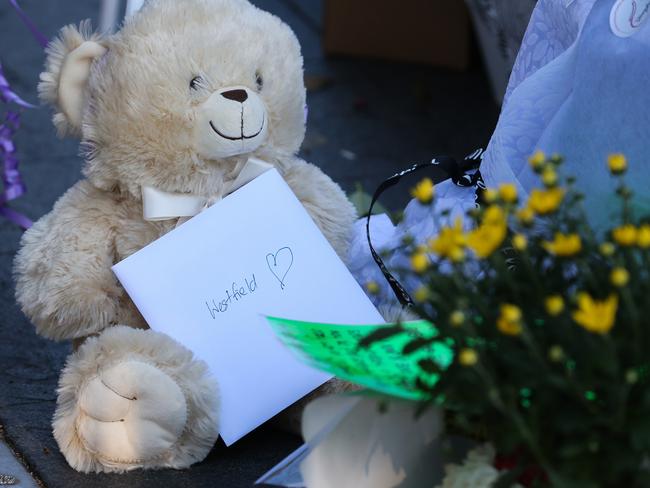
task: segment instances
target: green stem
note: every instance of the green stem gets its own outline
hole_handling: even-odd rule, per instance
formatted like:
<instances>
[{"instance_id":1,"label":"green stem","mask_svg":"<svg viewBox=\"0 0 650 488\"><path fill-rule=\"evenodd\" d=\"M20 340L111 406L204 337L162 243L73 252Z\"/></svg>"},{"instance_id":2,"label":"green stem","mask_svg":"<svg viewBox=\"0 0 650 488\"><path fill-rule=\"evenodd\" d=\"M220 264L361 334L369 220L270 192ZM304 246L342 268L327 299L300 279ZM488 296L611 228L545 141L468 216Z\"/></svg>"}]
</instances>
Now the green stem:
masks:
<instances>
[{"instance_id":1,"label":"green stem","mask_svg":"<svg viewBox=\"0 0 650 488\"><path fill-rule=\"evenodd\" d=\"M510 418L513 422L521 437L533 454L537 461L552 480L558 479L555 471L551 468L551 464L546 458L532 433L518 411L516 406L508 405L501 396L500 392L488 372L479 364L476 368L480 375L488 386L490 392L494 394L488 394L489 399L493 404L506 418Z\"/></svg>"}]
</instances>

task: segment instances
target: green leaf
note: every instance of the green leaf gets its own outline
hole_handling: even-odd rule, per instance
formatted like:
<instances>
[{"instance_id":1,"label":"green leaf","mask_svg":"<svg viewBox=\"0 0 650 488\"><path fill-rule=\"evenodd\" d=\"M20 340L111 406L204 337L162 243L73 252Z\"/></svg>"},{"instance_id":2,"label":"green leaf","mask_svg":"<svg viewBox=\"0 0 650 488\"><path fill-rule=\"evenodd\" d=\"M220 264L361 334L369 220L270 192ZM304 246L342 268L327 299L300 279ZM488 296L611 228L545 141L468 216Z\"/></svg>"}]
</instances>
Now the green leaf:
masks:
<instances>
[{"instance_id":1,"label":"green leaf","mask_svg":"<svg viewBox=\"0 0 650 488\"><path fill-rule=\"evenodd\" d=\"M630 422L628 428L630 432L630 440L635 449L642 450L650 450L650 417L639 417Z\"/></svg>"},{"instance_id":2,"label":"green leaf","mask_svg":"<svg viewBox=\"0 0 650 488\"><path fill-rule=\"evenodd\" d=\"M560 457L567 458L574 458L579 456L584 453L588 449L584 442L578 442L576 443L567 443L563 445L558 447L557 453Z\"/></svg>"},{"instance_id":3,"label":"green leaf","mask_svg":"<svg viewBox=\"0 0 650 488\"><path fill-rule=\"evenodd\" d=\"M493 485L493 488L511 488L515 484L517 480L522 474L524 470L524 466L517 466L513 469L505 472L497 479Z\"/></svg>"}]
</instances>

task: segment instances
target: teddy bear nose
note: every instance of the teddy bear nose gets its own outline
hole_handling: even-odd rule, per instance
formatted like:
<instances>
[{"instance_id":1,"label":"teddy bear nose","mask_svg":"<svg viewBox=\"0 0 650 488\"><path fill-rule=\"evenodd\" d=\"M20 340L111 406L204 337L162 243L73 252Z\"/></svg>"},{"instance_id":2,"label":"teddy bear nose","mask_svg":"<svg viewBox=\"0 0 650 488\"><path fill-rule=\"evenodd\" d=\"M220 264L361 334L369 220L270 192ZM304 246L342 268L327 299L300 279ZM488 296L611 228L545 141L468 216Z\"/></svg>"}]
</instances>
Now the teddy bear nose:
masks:
<instances>
[{"instance_id":1,"label":"teddy bear nose","mask_svg":"<svg viewBox=\"0 0 650 488\"><path fill-rule=\"evenodd\" d=\"M224 98L236 101L242 103L246 101L248 97L246 90L240 89L231 90L221 93Z\"/></svg>"}]
</instances>

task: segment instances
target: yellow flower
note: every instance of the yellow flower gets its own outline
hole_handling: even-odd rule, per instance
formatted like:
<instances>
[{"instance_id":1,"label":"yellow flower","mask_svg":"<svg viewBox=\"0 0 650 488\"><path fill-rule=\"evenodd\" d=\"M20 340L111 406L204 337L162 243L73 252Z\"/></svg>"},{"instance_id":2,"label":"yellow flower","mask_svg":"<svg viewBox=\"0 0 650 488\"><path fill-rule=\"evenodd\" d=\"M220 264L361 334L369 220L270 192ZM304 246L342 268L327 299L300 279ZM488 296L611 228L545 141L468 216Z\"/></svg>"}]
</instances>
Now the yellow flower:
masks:
<instances>
[{"instance_id":1,"label":"yellow flower","mask_svg":"<svg viewBox=\"0 0 650 488\"><path fill-rule=\"evenodd\" d=\"M635 384L638 382L639 378L639 374L636 370L632 369L628 369L625 374L625 379L628 384Z\"/></svg>"},{"instance_id":2,"label":"yellow flower","mask_svg":"<svg viewBox=\"0 0 650 488\"><path fill-rule=\"evenodd\" d=\"M637 238L637 244L640 248L645 249L650 248L650 224L644 224L638 229Z\"/></svg>"},{"instance_id":3,"label":"yellow flower","mask_svg":"<svg viewBox=\"0 0 650 488\"><path fill-rule=\"evenodd\" d=\"M638 235L638 230L634 226L630 224L626 224L617 228L612 231L612 237L619 245L624 246L632 246L637 243Z\"/></svg>"},{"instance_id":4,"label":"yellow flower","mask_svg":"<svg viewBox=\"0 0 650 488\"><path fill-rule=\"evenodd\" d=\"M452 262L457 263L464 261L466 256L465 251L463 248L459 247L455 248L450 251L449 258Z\"/></svg>"},{"instance_id":5,"label":"yellow flower","mask_svg":"<svg viewBox=\"0 0 650 488\"><path fill-rule=\"evenodd\" d=\"M429 241L429 247L431 251L439 256L450 259L451 261L458 262L463 260L465 256L464 249L466 242L466 237L463 230L462 218L457 218L452 227L447 226L443 227L438 236Z\"/></svg>"},{"instance_id":6,"label":"yellow flower","mask_svg":"<svg viewBox=\"0 0 650 488\"><path fill-rule=\"evenodd\" d=\"M558 295L553 295L546 298L545 303L545 307L548 314L552 316L556 316L560 314L564 309L565 305L562 296Z\"/></svg>"},{"instance_id":7,"label":"yellow flower","mask_svg":"<svg viewBox=\"0 0 650 488\"><path fill-rule=\"evenodd\" d=\"M599 246L599 250L602 255L606 257L608 257L612 256L615 252L615 247L612 243L608 242L604 242Z\"/></svg>"},{"instance_id":8,"label":"yellow flower","mask_svg":"<svg viewBox=\"0 0 650 488\"><path fill-rule=\"evenodd\" d=\"M602 301L594 300L588 293L580 293L578 296L578 308L573 314L574 321L585 329L593 333L604 334L608 333L614 325L618 306L618 296L614 294L610 295L606 300Z\"/></svg>"},{"instance_id":9,"label":"yellow flower","mask_svg":"<svg viewBox=\"0 0 650 488\"><path fill-rule=\"evenodd\" d=\"M497 327L503 334L515 336L521 334L522 330L522 323L521 325L522 314L521 309L515 305L509 304L503 304L501 307L501 314L497 321Z\"/></svg>"},{"instance_id":10,"label":"yellow flower","mask_svg":"<svg viewBox=\"0 0 650 488\"><path fill-rule=\"evenodd\" d=\"M529 208L536 213L542 215L550 214L558 209L563 200L565 191L561 188L558 187L544 190L536 189L532 190L528 203Z\"/></svg>"},{"instance_id":11,"label":"yellow flower","mask_svg":"<svg viewBox=\"0 0 650 488\"><path fill-rule=\"evenodd\" d=\"M559 362L563 360L565 355L563 350L561 346L558 345L554 345L549 349L548 353L549 359L553 362Z\"/></svg>"},{"instance_id":12,"label":"yellow flower","mask_svg":"<svg viewBox=\"0 0 650 488\"><path fill-rule=\"evenodd\" d=\"M415 188L411 190L411 195L421 203L423 204L427 204L431 203L434 197L435 193L435 188L433 183L431 179L425 178L417 184Z\"/></svg>"},{"instance_id":13,"label":"yellow flower","mask_svg":"<svg viewBox=\"0 0 650 488\"><path fill-rule=\"evenodd\" d=\"M379 293L380 289L378 284L374 281L369 281L366 285L366 289L369 293L374 295L375 294Z\"/></svg>"},{"instance_id":14,"label":"yellow flower","mask_svg":"<svg viewBox=\"0 0 650 488\"><path fill-rule=\"evenodd\" d=\"M518 306L510 304L503 304L501 307L501 316L508 321L512 322L515 321L520 321L522 317L522 311Z\"/></svg>"},{"instance_id":15,"label":"yellow flower","mask_svg":"<svg viewBox=\"0 0 650 488\"><path fill-rule=\"evenodd\" d=\"M499 194L502 200L507 203L513 203L517 201L517 189L515 184L511 183L504 183L499 188Z\"/></svg>"},{"instance_id":16,"label":"yellow flower","mask_svg":"<svg viewBox=\"0 0 650 488\"><path fill-rule=\"evenodd\" d=\"M627 162L626 158L623 154L617 153L619 154L611 154L608 158L608 166L611 173L616 175L621 174L625 172L627 168Z\"/></svg>"},{"instance_id":17,"label":"yellow flower","mask_svg":"<svg viewBox=\"0 0 650 488\"><path fill-rule=\"evenodd\" d=\"M414 251L417 253L426 253L427 251L427 246L423 244L416 245Z\"/></svg>"},{"instance_id":18,"label":"yellow flower","mask_svg":"<svg viewBox=\"0 0 650 488\"><path fill-rule=\"evenodd\" d=\"M541 167L545 164L546 160L546 156L544 152L540 150L538 150L529 158L529 162L532 168L536 170L541 169Z\"/></svg>"},{"instance_id":19,"label":"yellow flower","mask_svg":"<svg viewBox=\"0 0 650 488\"><path fill-rule=\"evenodd\" d=\"M580 236L577 234L566 234L556 233L555 236L554 241L550 242L544 242L542 245L548 252L557 256L565 257L569 257L579 253L582 249L582 242Z\"/></svg>"},{"instance_id":20,"label":"yellow flower","mask_svg":"<svg viewBox=\"0 0 650 488\"><path fill-rule=\"evenodd\" d=\"M519 222L525 225L532 224L535 216L534 211L530 207L526 206L518 210L516 215Z\"/></svg>"},{"instance_id":21,"label":"yellow flower","mask_svg":"<svg viewBox=\"0 0 650 488\"><path fill-rule=\"evenodd\" d=\"M462 311L456 310L450 315L450 319L449 319L452 326L456 327L460 327L465 321L465 315Z\"/></svg>"},{"instance_id":22,"label":"yellow flower","mask_svg":"<svg viewBox=\"0 0 650 488\"><path fill-rule=\"evenodd\" d=\"M499 194L496 189L489 188L484 191L483 196L483 200L487 203L494 203L496 200Z\"/></svg>"},{"instance_id":23,"label":"yellow flower","mask_svg":"<svg viewBox=\"0 0 650 488\"><path fill-rule=\"evenodd\" d=\"M483 259L488 257L501 246L507 234L507 217L505 212L500 206L492 205L485 210L482 223L468 235L467 244L479 258Z\"/></svg>"},{"instance_id":24,"label":"yellow flower","mask_svg":"<svg viewBox=\"0 0 650 488\"><path fill-rule=\"evenodd\" d=\"M483 215L482 222L486 224L500 224L506 220L506 213L503 208L497 205L489 205L486 209Z\"/></svg>"},{"instance_id":25,"label":"yellow flower","mask_svg":"<svg viewBox=\"0 0 650 488\"><path fill-rule=\"evenodd\" d=\"M526 249L528 245L528 240L526 236L522 234L516 234L512 239L513 246L516 250L521 251L527 250Z\"/></svg>"},{"instance_id":26,"label":"yellow flower","mask_svg":"<svg viewBox=\"0 0 650 488\"><path fill-rule=\"evenodd\" d=\"M430 290L425 286L420 286L415 292L414 296L416 301L419 302L423 302L429 298L430 294Z\"/></svg>"},{"instance_id":27,"label":"yellow flower","mask_svg":"<svg viewBox=\"0 0 650 488\"><path fill-rule=\"evenodd\" d=\"M459 357L459 363L464 366L469 367L476 365L478 361L478 355L476 351L472 349L467 348L460 350Z\"/></svg>"},{"instance_id":28,"label":"yellow flower","mask_svg":"<svg viewBox=\"0 0 650 488\"><path fill-rule=\"evenodd\" d=\"M547 166L542 173L541 179L545 186L551 187L557 184L558 178L557 172L555 170L552 166Z\"/></svg>"},{"instance_id":29,"label":"yellow flower","mask_svg":"<svg viewBox=\"0 0 650 488\"><path fill-rule=\"evenodd\" d=\"M417 252L411 256L411 266L413 270L417 273L422 273L428 269L429 263L429 258L425 253L421 252Z\"/></svg>"},{"instance_id":30,"label":"yellow flower","mask_svg":"<svg viewBox=\"0 0 650 488\"><path fill-rule=\"evenodd\" d=\"M620 267L615 267L612 271L610 275L610 280L613 285L617 287L623 287L627 285L629 281L630 276L628 271L624 268Z\"/></svg>"}]
</instances>

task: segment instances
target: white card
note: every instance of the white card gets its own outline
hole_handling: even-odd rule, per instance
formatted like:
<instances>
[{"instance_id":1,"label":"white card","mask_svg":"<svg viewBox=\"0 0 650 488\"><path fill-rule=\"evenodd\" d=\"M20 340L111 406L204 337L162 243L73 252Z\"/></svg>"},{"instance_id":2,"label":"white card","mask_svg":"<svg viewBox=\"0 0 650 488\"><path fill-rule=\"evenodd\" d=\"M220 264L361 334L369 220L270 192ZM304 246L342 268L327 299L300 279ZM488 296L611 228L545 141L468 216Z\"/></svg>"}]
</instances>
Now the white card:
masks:
<instances>
[{"instance_id":1,"label":"white card","mask_svg":"<svg viewBox=\"0 0 650 488\"><path fill-rule=\"evenodd\" d=\"M221 401L220 433L226 444L230 445L326 381L331 377L302 364L277 339L263 315L315 322L358 324L383 323L383 319L278 172L270 170L184 224L113 267L114 272L152 329L168 334L207 362L219 385Z\"/></svg>"}]
</instances>

